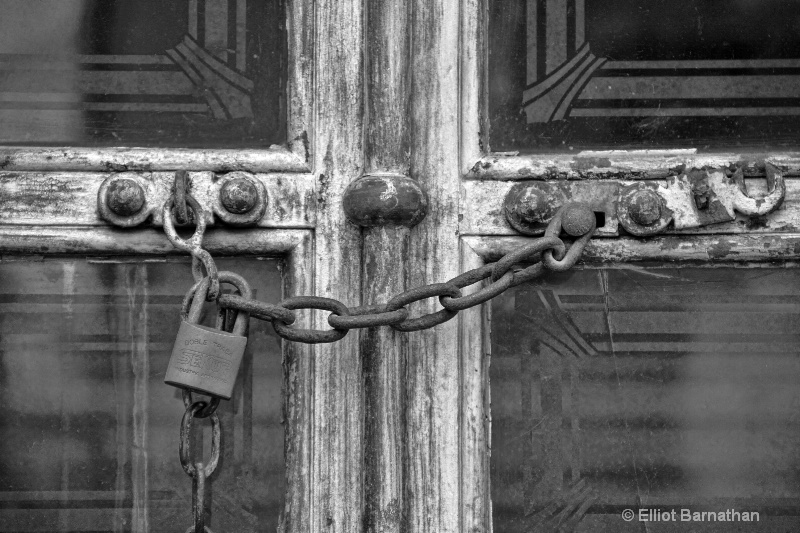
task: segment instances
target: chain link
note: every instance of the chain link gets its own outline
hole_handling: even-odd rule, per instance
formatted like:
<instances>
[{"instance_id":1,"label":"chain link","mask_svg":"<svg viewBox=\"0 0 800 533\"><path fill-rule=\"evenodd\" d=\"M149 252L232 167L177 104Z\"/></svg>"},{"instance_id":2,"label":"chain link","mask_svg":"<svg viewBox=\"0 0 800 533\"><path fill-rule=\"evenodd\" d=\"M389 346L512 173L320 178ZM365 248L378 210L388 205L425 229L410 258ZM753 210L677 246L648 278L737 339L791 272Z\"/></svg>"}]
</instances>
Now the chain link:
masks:
<instances>
[{"instance_id":1,"label":"chain link","mask_svg":"<svg viewBox=\"0 0 800 533\"><path fill-rule=\"evenodd\" d=\"M564 209L559 211L548 226L543 237L505 255L500 260L466 272L444 283L437 283L411 289L391 298L386 304L364 305L350 309L338 300L313 296L296 296L285 299L276 305L250 299L246 280L229 272L218 272L212 257L202 246L206 223L206 214L198 202L186 191L185 176L178 172L175 183L175 192L165 203L162 210L164 230L168 238L179 249L192 254L192 272L195 283L183 302L184 312L196 293L205 291L207 301L217 300L219 309L218 328L231 329L234 319L230 312L247 313L252 317L271 322L276 334L287 340L312 344L335 342L344 338L351 329L387 326L399 331L408 332L428 329L452 319L461 311L487 302L510 288L538 277L546 270L563 271L574 266L595 231L594 225L568 248L559 237ZM183 389L185 411L181 422L179 456L182 468L193 480L192 500L194 523L185 533L213 533L205 524L205 481L214 473L219 461L221 437L220 422L216 412L220 399L213 396L209 401L193 401L191 390ZM192 422L194 418L210 418L212 433L211 457L208 463L194 462L191 443ZM297 321L296 311L305 309L329 311L328 323L333 329L323 330L292 327ZM191 238L183 239L177 235L172 214L174 205L177 219L182 207L191 209L197 228ZM443 309L410 319L407 306L428 298L438 298ZM220 281L236 284L242 295L220 294ZM466 296L460 290L488 279L491 283ZM532 266L520 269L516 266L525 262L534 262Z\"/></svg>"},{"instance_id":2,"label":"chain link","mask_svg":"<svg viewBox=\"0 0 800 533\"><path fill-rule=\"evenodd\" d=\"M392 311L386 311L386 304L374 304L349 309L350 316L342 316L333 314L328 317L328 323L334 328L347 330L361 328L367 328L383 326L393 326L399 324L408 318L408 309L402 308Z\"/></svg>"},{"instance_id":3,"label":"chain link","mask_svg":"<svg viewBox=\"0 0 800 533\"><path fill-rule=\"evenodd\" d=\"M208 407L206 402L200 401L191 403L191 393L184 390L183 402L188 405L184 413L181 424L179 453L181 465L184 470L193 480L192 501L194 525L188 528L186 533L213 533L205 524L205 480L213 474L217 466L219 459L221 435L220 422L217 414L213 412L205 415L200 414ZM207 466L200 462L193 462L193 456L191 444L192 434L192 419L210 415L212 426L212 444L211 458Z\"/></svg>"},{"instance_id":4,"label":"chain link","mask_svg":"<svg viewBox=\"0 0 800 533\"><path fill-rule=\"evenodd\" d=\"M592 223L591 228L585 234L577 239L566 253L556 250L545 250L542 256L542 263L547 269L558 272L562 272L570 269L576 264L586 246L596 230L596 222L593 216L591 218ZM545 231L545 238L556 238L561 233L562 227L562 220L566 206L560 209L548 225Z\"/></svg>"},{"instance_id":5,"label":"chain link","mask_svg":"<svg viewBox=\"0 0 800 533\"><path fill-rule=\"evenodd\" d=\"M202 246L203 240L207 225L206 214L199 202L190 194L186 193L184 184L183 189L179 183L179 174L176 174L175 189L184 191L184 202L192 211L196 225L194 234L188 239L181 238L177 233L172 215L173 207L179 204L178 199L174 193L166 201L162 209L163 228L167 237L175 247L192 255L192 272L196 282L206 276L211 278L211 284L206 297L209 302L217 299L220 291L217 267L211 255ZM201 266L206 270L204 277Z\"/></svg>"},{"instance_id":6,"label":"chain link","mask_svg":"<svg viewBox=\"0 0 800 533\"><path fill-rule=\"evenodd\" d=\"M188 172L185 170L180 170L176 172L173 184L173 193L175 198L174 209L175 218L179 225L187 225L190 221L190 217L188 209L186 197L188 189Z\"/></svg>"},{"instance_id":7,"label":"chain link","mask_svg":"<svg viewBox=\"0 0 800 533\"><path fill-rule=\"evenodd\" d=\"M196 281L193 291L199 290L201 282L207 277L211 277L206 300L216 300L220 308L246 312L252 317L271 322L277 334L287 340L312 344L335 342L342 339L349 330L387 326L399 331L410 332L431 328L454 318L458 312L487 302L511 288L539 277L546 271L566 271L575 265L595 231L594 225L568 247L559 237L565 206L560 209L549 224L543 236L507 254L497 261L466 272L444 283L431 284L411 289L392 298L385 304L366 305L350 308L338 300L313 296L295 296L274 304L259 301L232 294L219 294L219 274L209 253L201 247L205 224L205 213L193 197L187 194L185 198L197 224L195 234L187 241L177 236L170 213L176 198L172 197L164 205L164 229L174 246L193 254L193 275ZM297 320L296 311L305 309L330 311L327 322L334 329L324 330L293 327ZM438 298L443 309L412 318L407 306L429 298ZM488 279L489 283L466 296L460 290ZM519 267L523 263L534 263L524 268Z\"/></svg>"}]
</instances>

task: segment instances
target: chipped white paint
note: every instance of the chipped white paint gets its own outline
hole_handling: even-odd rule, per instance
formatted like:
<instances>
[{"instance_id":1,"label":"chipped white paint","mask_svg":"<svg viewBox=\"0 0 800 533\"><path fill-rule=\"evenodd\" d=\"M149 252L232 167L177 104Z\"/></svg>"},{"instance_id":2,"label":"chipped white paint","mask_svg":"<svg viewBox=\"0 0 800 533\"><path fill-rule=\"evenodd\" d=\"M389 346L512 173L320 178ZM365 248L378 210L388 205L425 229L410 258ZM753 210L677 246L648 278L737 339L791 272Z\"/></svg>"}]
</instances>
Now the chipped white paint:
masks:
<instances>
[{"instance_id":1,"label":"chipped white paint","mask_svg":"<svg viewBox=\"0 0 800 533\"><path fill-rule=\"evenodd\" d=\"M185 149L173 148L165 149L143 148L17 147L0 147L0 171L167 171L184 170L220 172L238 170L263 173L272 172L309 172L309 167L303 158L283 147L273 146L264 150L244 149L240 150L226 149Z\"/></svg>"},{"instance_id":2,"label":"chipped white paint","mask_svg":"<svg viewBox=\"0 0 800 533\"><path fill-rule=\"evenodd\" d=\"M680 173L682 169L714 169L740 165L747 176L757 173L759 167L763 170L763 164L765 160L782 170L786 176L800 175L800 153L720 153L714 154L698 153L693 149L671 151L619 151L524 155L487 154L471 164L465 178L470 179L507 180L540 179L656 179Z\"/></svg>"},{"instance_id":3,"label":"chipped white paint","mask_svg":"<svg viewBox=\"0 0 800 533\"><path fill-rule=\"evenodd\" d=\"M394 180L388 179L383 181L386 185L386 189L381 193L379 197L381 201L385 202L389 200L394 199L397 203L397 190L394 183Z\"/></svg>"}]
</instances>

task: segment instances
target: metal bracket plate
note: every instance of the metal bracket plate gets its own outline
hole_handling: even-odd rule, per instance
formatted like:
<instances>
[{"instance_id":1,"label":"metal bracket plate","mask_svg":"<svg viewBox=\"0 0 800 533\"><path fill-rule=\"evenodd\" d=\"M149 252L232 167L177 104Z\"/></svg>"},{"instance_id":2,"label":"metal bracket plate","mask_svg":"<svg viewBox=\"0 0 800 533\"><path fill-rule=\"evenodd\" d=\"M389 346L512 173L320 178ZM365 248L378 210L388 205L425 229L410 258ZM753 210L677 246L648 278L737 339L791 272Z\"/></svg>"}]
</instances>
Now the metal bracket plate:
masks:
<instances>
[{"instance_id":1,"label":"metal bracket plate","mask_svg":"<svg viewBox=\"0 0 800 533\"><path fill-rule=\"evenodd\" d=\"M536 182L521 182L513 186L506 196L503 207L506 218L513 228L526 235L541 235L548 222L559 208L568 202L579 202L588 205L598 216L597 236L618 236L620 225L627 233L637 236L649 236L665 232L669 226L678 231L733 221L738 213L748 216L764 216L779 208L786 196L786 184L781 170L768 162L764 165L768 193L759 199L748 196L742 169L688 170L664 180L645 180L633 182L603 181Z\"/></svg>"}]
</instances>

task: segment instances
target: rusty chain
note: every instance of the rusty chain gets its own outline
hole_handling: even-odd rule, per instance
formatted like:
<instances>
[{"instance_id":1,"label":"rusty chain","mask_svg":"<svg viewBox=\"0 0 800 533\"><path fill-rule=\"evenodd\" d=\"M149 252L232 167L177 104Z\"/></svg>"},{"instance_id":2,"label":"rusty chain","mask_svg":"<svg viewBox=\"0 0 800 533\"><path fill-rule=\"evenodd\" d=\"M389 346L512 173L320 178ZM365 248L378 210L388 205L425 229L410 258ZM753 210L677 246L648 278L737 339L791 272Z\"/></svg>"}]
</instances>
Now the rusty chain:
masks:
<instances>
[{"instance_id":1,"label":"rusty chain","mask_svg":"<svg viewBox=\"0 0 800 533\"><path fill-rule=\"evenodd\" d=\"M294 296L273 304L249 298L251 293L245 280L232 272L219 272L212 257L202 246L208 216L195 198L188 194L186 174L178 173L175 179L174 192L165 203L162 211L164 230L169 240L179 249L192 255L192 272L195 282L183 302L184 316L195 295L205 292L207 301L216 300L218 307L217 328L228 330L234 323L233 315L242 313L271 323L277 334L287 340L312 344L333 342L343 339L351 329L387 326L406 332L428 329L452 319L461 311L485 303L508 289L539 277L546 271L564 271L574 266L595 231L594 215L587 207L573 204L561 208L548 226L543 236L503 256L500 260L466 272L444 283L436 283L410 289L395 296L384 304L366 305L350 308L338 300L315 296ZM193 480L192 503L194 524L185 533L214 533L205 525L206 479L214 473L219 461L221 438L220 420L215 412L221 399L213 396L208 400L193 401L191 390L183 388L184 415L181 422L179 454L182 468ZM194 418L210 418L212 434L211 457L207 464L194 460L191 443L192 422ZM321 330L292 327L297 321L296 311L306 309L324 310L331 313L327 320L332 329ZM429 298L438 298L443 309L417 317L411 317L407 305ZM177 234L173 213L176 219L195 220L195 233L187 240ZM240 294L221 294L220 282L234 283ZM485 280L490 282L476 291L464 296L461 290ZM578 239L568 248L559 237L562 230ZM526 268L516 268L519 263L534 263Z\"/></svg>"},{"instance_id":2,"label":"rusty chain","mask_svg":"<svg viewBox=\"0 0 800 533\"><path fill-rule=\"evenodd\" d=\"M203 401L192 402L191 392L183 390L183 400L186 407L181 423L179 453L182 469L193 479L192 500L193 515L194 525L187 528L186 533L213 533L205 524L205 482L215 471L219 461L221 437L221 431L220 422L217 414L213 412L219 402L219 398L213 398L210 403ZM211 458L207 464L194 460L191 443L192 435L192 422L194 418L205 418L210 417L212 428Z\"/></svg>"},{"instance_id":3,"label":"rusty chain","mask_svg":"<svg viewBox=\"0 0 800 533\"><path fill-rule=\"evenodd\" d=\"M195 234L187 241L177 235L171 215L172 207L177 201L174 195L164 204L164 230L174 246L193 254L193 274L197 283L203 279L202 264L211 280L207 301L216 300L221 309L249 313L251 317L270 322L278 335L287 340L311 344L337 342L353 329L387 326L406 332L428 329L452 319L460 311L485 303L508 289L537 278L547 271L566 271L574 266L596 229L593 212L581 204L569 204L561 208L548 225L544 236L505 255L499 261L471 270L444 283L437 283L411 289L391 298L386 304L375 304L350 308L338 300L315 296L294 296L272 304L232 294L220 294L218 272L209 253L201 247L206 224L203 210L190 194L186 194L185 198L197 224ZM295 311L307 309L330 311L327 322L333 330L303 329L291 326L298 320ZM410 318L407 306L428 298L438 298L443 309L418 317ZM566 231L577 238L569 248L560 238L564 216L567 209L573 210L567 218L577 216L584 224L577 230ZM490 283L473 293L464 296L462 289L488 279ZM525 261L535 263L523 269L514 268Z\"/></svg>"}]
</instances>

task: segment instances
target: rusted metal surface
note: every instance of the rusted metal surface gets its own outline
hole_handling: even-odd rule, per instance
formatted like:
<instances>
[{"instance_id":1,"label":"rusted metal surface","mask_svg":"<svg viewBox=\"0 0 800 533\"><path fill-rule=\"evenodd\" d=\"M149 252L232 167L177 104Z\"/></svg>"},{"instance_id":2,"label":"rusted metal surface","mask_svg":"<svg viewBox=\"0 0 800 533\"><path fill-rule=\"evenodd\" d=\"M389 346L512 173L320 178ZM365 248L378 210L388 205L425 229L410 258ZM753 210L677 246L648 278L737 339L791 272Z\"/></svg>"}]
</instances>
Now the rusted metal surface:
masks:
<instances>
[{"instance_id":1,"label":"rusted metal surface","mask_svg":"<svg viewBox=\"0 0 800 533\"><path fill-rule=\"evenodd\" d=\"M176 201L175 196L170 196L169 200L162 207L162 217L165 222L163 228L165 234L169 240L177 249L192 255L193 261L193 273L196 281L200 282L204 275L199 271L200 263L205 269L205 276L209 278L210 284L206 292L206 299L210 301L217 299L219 292L219 280L217 268L210 253L202 247L205 234L206 226L204 210L191 194L187 194L185 199L197 222L194 232L190 238L186 239L179 236L175 227L172 214L173 207Z\"/></svg>"},{"instance_id":2,"label":"rusted metal surface","mask_svg":"<svg viewBox=\"0 0 800 533\"><path fill-rule=\"evenodd\" d=\"M220 188L220 200L225 210L235 214L244 214L252 211L255 206L258 199L256 186L250 181L244 178L234 178L226 181Z\"/></svg>"},{"instance_id":3,"label":"rusted metal surface","mask_svg":"<svg viewBox=\"0 0 800 533\"><path fill-rule=\"evenodd\" d=\"M184 225L190 223L190 217L189 208L186 199L190 186L189 176L187 170L178 170L175 174L175 178L173 182L172 192L174 199L172 212L176 222L180 225Z\"/></svg>"},{"instance_id":4,"label":"rusted metal surface","mask_svg":"<svg viewBox=\"0 0 800 533\"><path fill-rule=\"evenodd\" d=\"M332 329L327 330L294 328L284 323L280 320L272 320L272 325L278 335L287 340L309 344L333 343L342 340L347 334L348 330L342 329ZM278 305L286 309L293 310L312 309L325 310L340 316L349 316L349 311L346 305L335 299L316 296L294 296L281 301Z\"/></svg>"},{"instance_id":5,"label":"rusted metal surface","mask_svg":"<svg viewBox=\"0 0 800 533\"><path fill-rule=\"evenodd\" d=\"M619 195L618 208L616 214L622 227L630 234L641 237L654 235L665 231L673 218L673 213L666 205L665 198L659 192L660 186L657 182L641 181L622 186Z\"/></svg>"},{"instance_id":6,"label":"rusted metal surface","mask_svg":"<svg viewBox=\"0 0 800 533\"><path fill-rule=\"evenodd\" d=\"M580 237L590 233L593 233L596 227L596 219L594 213L588 205L575 202L572 202L565 205L561 213L560 220L561 229L570 236L575 237ZM558 236L558 231L554 230L554 235Z\"/></svg>"},{"instance_id":7,"label":"rusted metal surface","mask_svg":"<svg viewBox=\"0 0 800 533\"><path fill-rule=\"evenodd\" d=\"M593 213L603 213L605 220L603 227L597 229L597 235L604 236L618 235L618 219L616 215L619 184L612 182L593 182L589 183L571 182L523 182L513 184L503 200L502 211L508 223L519 232L528 235L542 235L549 223L561 207L571 202L579 202L587 205ZM484 212L493 212L491 205L483 207Z\"/></svg>"},{"instance_id":8,"label":"rusted metal surface","mask_svg":"<svg viewBox=\"0 0 800 533\"><path fill-rule=\"evenodd\" d=\"M122 227L133 227L142 223L151 215L153 207L148 200L145 189L147 184L139 176L127 174L109 176L103 181L97 193L96 208L100 218L114 225Z\"/></svg>"},{"instance_id":9,"label":"rusted metal surface","mask_svg":"<svg viewBox=\"0 0 800 533\"><path fill-rule=\"evenodd\" d=\"M243 172L234 172L217 177L214 187L217 193L213 200L212 207L214 214L227 224L241 226L256 225L265 214L268 204L268 194L265 184L253 175Z\"/></svg>"},{"instance_id":10,"label":"rusted metal surface","mask_svg":"<svg viewBox=\"0 0 800 533\"><path fill-rule=\"evenodd\" d=\"M119 216L128 217L137 213L141 210L145 203L145 198L143 189L135 180L123 178L111 182L107 191L106 197L106 201L110 210Z\"/></svg>"},{"instance_id":11,"label":"rusted metal surface","mask_svg":"<svg viewBox=\"0 0 800 533\"><path fill-rule=\"evenodd\" d=\"M661 218L662 212L662 201L659 195L655 191L644 189L644 190L635 190L628 201L626 212L635 223L642 226L650 226L654 224Z\"/></svg>"},{"instance_id":12,"label":"rusted metal surface","mask_svg":"<svg viewBox=\"0 0 800 533\"><path fill-rule=\"evenodd\" d=\"M345 215L354 224L365 227L389 225L405 226L410 228L418 224L426 216L428 205L427 196L417 182L405 176L399 175L367 175L352 181L344 193L343 204Z\"/></svg>"},{"instance_id":13,"label":"rusted metal surface","mask_svg":"<svg viewBox=\"0 0 800 533\"><path fill-rule=\"evenodd\" d=\"M617 236L619 223L628 233L638 236L649 236L665 232L670 227L677 231L706 227L737 220L737 213L751 217L765 217L782 206L787 193L787 185L782 173L768 162L765 166L767 191L756 197L749 197L742 170L688 170L676 176L669 176L664 183L657 181L626 182L613 180L599 181L549 182L519 182L510 187L503 202L502 210L509 226L524 234L540 234L546 222L552 218L555 209L569 201L577 200L587 204L591 210L604 215L606 223L596 232L600 236ZM469 186L468 193L482 188ZM486 212L492 217L495 212L490 207ZM495 203L499 195L494 194Z\"/></svg>"}]
</instances>

